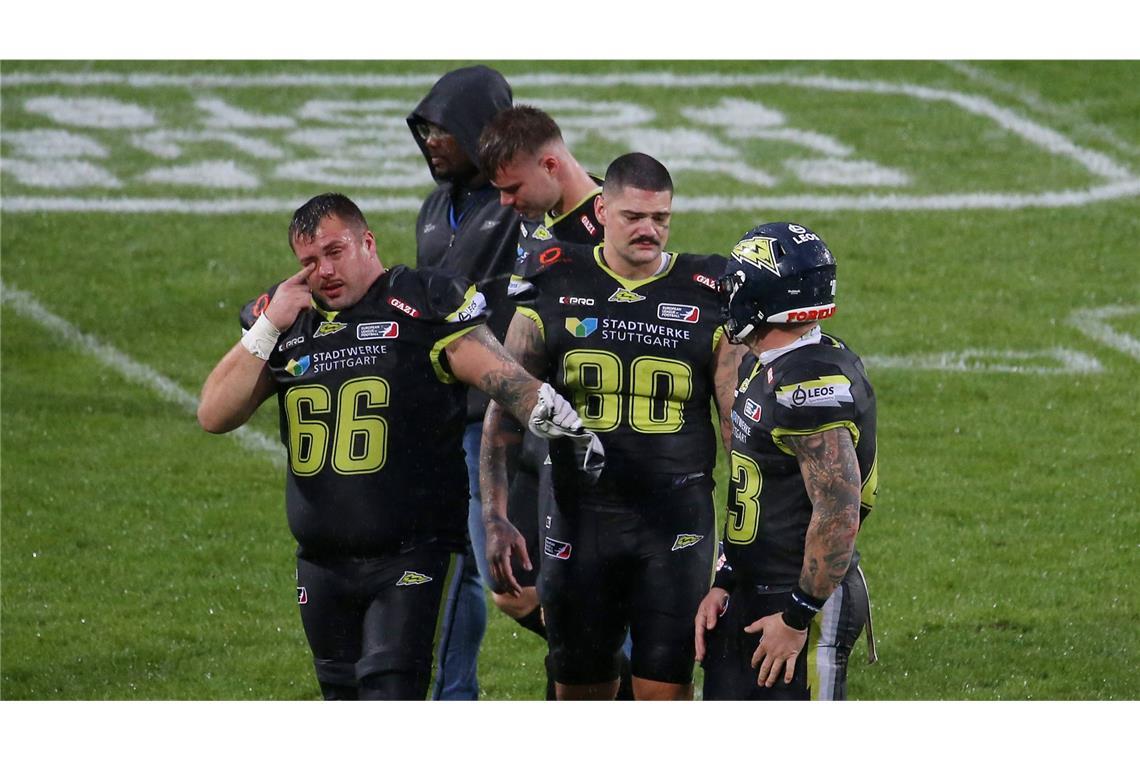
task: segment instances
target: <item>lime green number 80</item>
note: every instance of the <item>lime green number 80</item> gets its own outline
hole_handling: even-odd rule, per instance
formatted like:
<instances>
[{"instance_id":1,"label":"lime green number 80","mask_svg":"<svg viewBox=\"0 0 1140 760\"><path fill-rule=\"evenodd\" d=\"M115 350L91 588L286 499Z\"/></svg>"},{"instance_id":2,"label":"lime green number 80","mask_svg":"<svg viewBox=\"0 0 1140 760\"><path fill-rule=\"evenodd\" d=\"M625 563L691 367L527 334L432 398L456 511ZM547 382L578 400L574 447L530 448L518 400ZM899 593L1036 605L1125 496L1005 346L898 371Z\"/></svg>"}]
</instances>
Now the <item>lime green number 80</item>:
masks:
<instances>
[{"instance_id":1,"label":"lime green number 80","mask_svg":"<svg viewBox=\"0 0 1140 760\"><path fill-rule=\"evenodd\" d=\"M635 431L651 434L675 433L684 425L683 404L692 397L692 368L683 362L655 357L640 357L632 362L630 369L632 385L629 403L629 424ZM573 404L586 427L597 432L611 431L619 426L622 415L620 393L623 386L624 368L618 356L609 352L593 350L578 350L565 353L563 363L565 387L573 389Z\"/></svg>"}]
</instances>

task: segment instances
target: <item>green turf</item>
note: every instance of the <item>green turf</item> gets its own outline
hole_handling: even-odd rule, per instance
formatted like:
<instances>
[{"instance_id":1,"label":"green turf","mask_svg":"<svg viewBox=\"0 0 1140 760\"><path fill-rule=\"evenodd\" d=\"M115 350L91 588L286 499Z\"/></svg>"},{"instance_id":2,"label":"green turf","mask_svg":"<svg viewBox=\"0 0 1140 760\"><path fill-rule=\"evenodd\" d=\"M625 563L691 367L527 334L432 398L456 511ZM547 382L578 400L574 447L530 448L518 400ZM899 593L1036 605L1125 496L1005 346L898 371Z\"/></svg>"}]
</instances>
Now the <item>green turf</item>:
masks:
<instances>
[{"instance_id":1,"label":"green turf","mask_svg":"<svg viewBox=\"0 0 1140 760\"><path fill-rule=\"evenodd\" d=\"M814 211L797 208L676 214L670 248L722 252L757 222L790 217L825 237L840 261L840 310L828 327L867 357L909 357L979 349L996 352L1080 351L1101 363L1100 374L1046 374L869 367L880 403L881 498L859 541L872 594L881 663L867 667L858 644L849 689L855 699L1140 699L1138 578L1137 357L1086 337L1068 321L1074 310L1115 305L1133 310L1106 320L1119 333L1140 338L1140 207L1135 195L1075 207L938 211ZM0 695L6 699L309 699L318 696L295 606L291 540L284 522L280 465L234 440L201 433L188 411L122 375L7 302L0 313L0 462ZM1 215L3 283L25 292L72 325L196 394L211 367L237 336L236 309L260 288L295 271L285 240L288 212L222 215L32 212ZM795 176L783 161L813 156L805 147L754 139L735 143L777 183L753 189L711 172L677 171L678 197L1012 193L1078 190L1105 183L1080 165L951 106L894 95L810 90L785 85L680 89L516 87L517 99L600 98L638 103L655 112L654 130L684 124L684 109L752 98L787 115L787 126L828 135L852 149L852 158L904 170L912 182L903 188L818 187ZM653 71L782 74L913 85L976 96L1106 157L1135 177L1140 167L1140 65L1127 62L973 62L966 67L929 62L564 62L511 62L504 73ZM99 97L146 104L172 129L197 119L193 99L213 96L259 114L295 113L309 99L416 100L418 88L95 88L4 85L1 124L5 132L58 127L23 106L30 97ZM73 128L105 146L109 157L92 160L122 179L124 189L52 189L23 184L5 168L2 197L304 198L329 188L325 183L277 178L273 160L234 155L218 144L189 144L179 162L233 158L263 179L260 189L215 190L143 183L138 177L161 162L137 147L130 129ZM542 695L542 642L493 610L479 672L488 699L536 699ZM5 63L3 74L68 70L179 73L442 73L441 63ZM412 261L414 211L369 214L387 264ZM575 151L597 172L622 144L593 131ZM336 187L358 197L423 196L427 183L408 188ZM264 408L251 427L274 438L276 413ZM4 140L3 159L18 158L14 143ZM280 132L257 134L284 146Z\"/></svg>"}]
</instances>

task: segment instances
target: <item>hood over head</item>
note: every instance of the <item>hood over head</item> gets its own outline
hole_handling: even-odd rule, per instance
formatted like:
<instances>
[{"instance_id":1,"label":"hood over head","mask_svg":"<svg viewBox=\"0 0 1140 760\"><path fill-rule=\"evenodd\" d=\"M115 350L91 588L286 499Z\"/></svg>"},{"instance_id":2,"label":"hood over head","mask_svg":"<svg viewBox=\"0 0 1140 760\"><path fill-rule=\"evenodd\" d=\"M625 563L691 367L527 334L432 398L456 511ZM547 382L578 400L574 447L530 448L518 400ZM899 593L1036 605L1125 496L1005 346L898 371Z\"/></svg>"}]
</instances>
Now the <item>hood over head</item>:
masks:
<instances>
[{"instance_id":1,"label":"hood over head","mask_svg":"<svg viewBox=\"0 0 1140 760\"><path fill-rule=\"evenodd\" d=\"M512 89L502 74L488 66L478 65L452 70L440 78L407 118L407 122L433 176L438 181L423 139L416 130L416 125L423 120L434 123L452 134L472 162L476 162L478 139L484 127L496 114L512 106Z\"/></svg>"}]
</instances>

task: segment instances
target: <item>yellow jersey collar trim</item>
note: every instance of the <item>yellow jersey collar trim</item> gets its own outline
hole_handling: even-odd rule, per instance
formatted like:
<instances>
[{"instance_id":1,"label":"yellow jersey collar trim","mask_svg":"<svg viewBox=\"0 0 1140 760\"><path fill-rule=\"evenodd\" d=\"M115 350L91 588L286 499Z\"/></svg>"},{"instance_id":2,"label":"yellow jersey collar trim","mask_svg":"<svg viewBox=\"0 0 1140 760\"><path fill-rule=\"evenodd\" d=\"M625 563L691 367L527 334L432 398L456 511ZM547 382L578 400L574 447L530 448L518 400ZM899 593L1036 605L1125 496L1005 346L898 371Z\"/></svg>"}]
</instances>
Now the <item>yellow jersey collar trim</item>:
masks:
<instances>
[{"instance_id":1,"label":"yellow jersey collar trim","mask_svg":"<svg viewBox=\"0 0 1140 760\"><path fill-rule=\"evenodd\" d=\"M602 252L604 243L600 243L595 246L594 251L595 260L600 268L627 290L632 291L639 287L666 277L674 267L679 255L663 251L662 253L668 260L664 268L647 278L640 280L630 280L619 275L610 268L606 263Z\"/></svg>"},{"instance_id":2,"label":"yellow jersey collar trim","mask_svg":"<svg viewBox=\"0 0 1140 760\"><path fill-rule=\"evenodd\" d=\"M575 206L556 217L552 217L549 213L545 214L543 224L548 228L554 225L583 208L587 202L592 202L594 198L602 192L602 187L599 186L586 196L579 201Z\"/></svg>"}]
</instances>

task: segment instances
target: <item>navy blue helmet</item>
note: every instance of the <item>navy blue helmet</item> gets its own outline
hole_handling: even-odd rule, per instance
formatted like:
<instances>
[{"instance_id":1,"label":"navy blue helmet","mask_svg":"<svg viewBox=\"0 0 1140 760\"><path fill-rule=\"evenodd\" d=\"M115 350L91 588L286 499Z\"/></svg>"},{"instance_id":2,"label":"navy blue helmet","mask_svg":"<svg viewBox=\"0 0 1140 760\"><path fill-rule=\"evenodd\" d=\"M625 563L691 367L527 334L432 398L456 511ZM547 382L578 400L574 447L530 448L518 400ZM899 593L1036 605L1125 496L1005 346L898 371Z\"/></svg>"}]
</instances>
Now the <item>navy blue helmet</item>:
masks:
<instances>
[{"instance_id":1,"label":"navy blue helmet","mask_svg":"<svg viewBox=\"0 0 1140 760\"><path fill-rule=\"evenodd\" d=\"M725 274L717 284L723 299L722 315L729 339L737 344L759 325L817 321L831 316L835 313L836 261L823 240L805 227L787 221L759 225L744 235L731 252Z\"/></svg>"}]
</instances>

